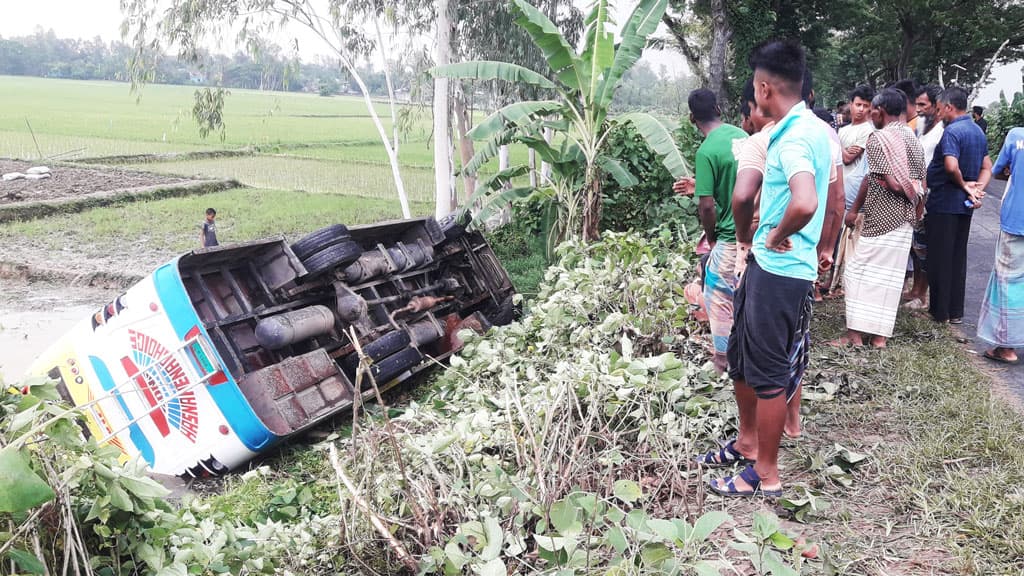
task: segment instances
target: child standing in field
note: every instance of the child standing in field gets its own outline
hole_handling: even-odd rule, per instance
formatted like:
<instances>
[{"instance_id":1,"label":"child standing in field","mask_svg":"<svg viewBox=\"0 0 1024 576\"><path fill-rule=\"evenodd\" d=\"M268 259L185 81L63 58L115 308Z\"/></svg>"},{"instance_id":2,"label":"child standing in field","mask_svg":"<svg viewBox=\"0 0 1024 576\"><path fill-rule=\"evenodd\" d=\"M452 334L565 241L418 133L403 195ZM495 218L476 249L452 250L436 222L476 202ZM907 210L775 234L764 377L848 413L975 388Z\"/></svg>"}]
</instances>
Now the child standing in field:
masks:
<instances>
[{"instance_id":1,"label":"child standing in field","mask_svg":"<svg viewBox=\"0 0 1024 576\"><path fill-rule=\"evenodd\" d=\"M201 247L210 247L220 245L217 239L215 219L217 211L213 208L208 208L205 213L205 219L200 225L201 229L200 238Z\"/></svg>"}]
</instances>

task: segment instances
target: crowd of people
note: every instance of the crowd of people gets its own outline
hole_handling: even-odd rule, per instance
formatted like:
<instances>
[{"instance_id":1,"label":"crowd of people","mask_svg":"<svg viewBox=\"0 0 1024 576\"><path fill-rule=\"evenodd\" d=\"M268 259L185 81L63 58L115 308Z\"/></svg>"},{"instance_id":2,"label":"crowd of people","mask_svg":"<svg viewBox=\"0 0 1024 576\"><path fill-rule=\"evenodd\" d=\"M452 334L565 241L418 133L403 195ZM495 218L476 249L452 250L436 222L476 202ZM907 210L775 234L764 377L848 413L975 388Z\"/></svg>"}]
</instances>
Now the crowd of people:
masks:
<instances>
[{"instance_id":1,"label":"crowd of people","mask_svg":"<svg viewBox=\"0 0 1024 576\"><path fill-rule=\"evenodd\" d=\"M899 307L925 314L938 323L961 324L964 316L968 241L972 215L984 202L991 177L1010 179L1002 201L1000 242L977 328L979 336L993 346L984 355L995 361L1017 363L1015 348L1024 346L1024 190L1024 177L1013 183L1013 173L1024 173L1024 128L1012 129L994 166L989 157L983 109L969 106L966 90L902 80L879 90L867 85L856 86L834 112L816 107L812 76L800 45L776 39L759 45L748 58L753 74L742 92L740 128L723 122L716 93L702 88L689 94L690 121L706 136L696 155L694 177L676 181L675 192L696 197L703 232L700 286L687 287L691 301L700 305L710 325L714 367L732 378L739 415L739 434L697 460L706 467L746 465L738 474L712 480L710 490L728 496L781 495L777 460L782 436L800 436L799 404L802 375L808 363L812 304L823 297L843 297L847 332L830 345L885 347L893 332Z\"/></svg>"}]
</instances>

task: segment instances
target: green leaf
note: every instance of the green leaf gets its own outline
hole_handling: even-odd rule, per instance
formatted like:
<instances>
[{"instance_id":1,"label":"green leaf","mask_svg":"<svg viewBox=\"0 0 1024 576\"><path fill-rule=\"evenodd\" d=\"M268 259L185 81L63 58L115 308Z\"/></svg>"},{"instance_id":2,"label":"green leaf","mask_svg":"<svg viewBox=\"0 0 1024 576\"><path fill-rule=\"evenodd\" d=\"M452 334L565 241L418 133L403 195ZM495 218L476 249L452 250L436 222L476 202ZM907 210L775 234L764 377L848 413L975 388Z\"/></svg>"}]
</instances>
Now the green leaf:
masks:
<instances>
[{"instance_id":1,"label":"green leaf","mask_svg":"<svg viewBox=\"0 0 1024 576\"><path fill-rule=\"evenodd\" d=\"M508 128L521 127L527 126L540 116L560 113L563 109L563 104L556 101L524 101L511 104L495 111L466 134L474 140L485 140L493 137Z\"/></svg>"},{"instance_id":2,"label":"green leaf","mask_svg":"<svg viewBox=\"0 0 1024 576\"><path fill-rule=\"evenodd\" d=\"M145 477L138 477L122 476L119 481L125 489L139 498L164 498L172 492L151 478Z\"/></svg>"},{"instance_id":3,"label":"green leaf","mask_svg":"<svg viewBox=\"0 0 1024 576\"><path fill-rule=\"evenodd\" d=\"M650 568L658 568L667 560L671 559L673 556L672 552L663 544L659 543L652 543L644 546L641 551L641 558L644 565Z\"/></svg>"},{"instance_id":4,"label":"green leaf","mask_svg":"<svg viewBox=\"0 0 1024 576\"><path fill-rule=\"evenodd\" d=\"M581 71L582 64L569 43L558 28L539 10L525 0L513 0L512 12L517 15L516 23L526 31L547 60L549 66L563 84L572 90L579 91L584 89L583 75Z\"/></svg>"},{"instance_id":5,"label":"green leaf","mask_svg":"<svg viewBox=\"0 0 1024 576\"><path fill-rule=\"evenodd\" d=\"M770 572L774 576L800 576L798 571L786 565L778 554L774 551L770 551L763 557L763 568Z\"/></svg>"},{"instance_id":6,"label":"green leaf","mask_svg":"<svg viewBox=\"0 0 1024 576\"><path fill-rule=\"evenodd\" d=\"M773 546L784 551L791 549L795 544L794 540L781 532L777 531L771 535L770 540Z\"/></svg>"},{"instance_id":7,"label":"green leaf","mask_svg":"<svg viewBox=\"0 0 1024 576\"><path fill-rule=\"evenodd\" d=\"M615 549L618 554L621 554L629 547L623 530L617 525L613 525L606 531L605 536L608 543Z\"/></svg>"},{"instance_id":8,"label":"green leaf","mask_svg":"<svg viewBox=\"0 0 1024 576\"><path fill-rule=\"evenodd\" d=\"M613 177L621 188L628 188L639 184L639 180L631 173L619 162L615 159L607 156L602 155L596 159L596 164Z\"/></svg>"},{"instance_id":9,"label":"green leaf","mask_svg":"<svg viewBox=\"0 0 1024 576\"><path fill-rule=\"evenodd\" d=\"M489 562L498 558L504 543L504 534L498 519L488 516L483 519L483 526L486 540L486 544L480 554L481 559Z\"/></svg>"},{"instance_id":10,"label":"green leaf","mask_svg":"<svg viewBox=\"0 0 1024 576\"><path fill-rule=\"evenodd\" d=\"M519 65L505 62L493 61L472 61L435 67L428 71L433 77L441 77L480 80L501 80L513 83L523 83L545 89L557 89L556 85L539 73Z\"/></svg>"},{"instance_id":11,"label":"green leaf","mask_svg":"<svg viewBox=\"0 0 1024 576\"><path fill-rule=\"evenodd\" d=\"M641 489L637 483L629 480L617 480L614 484L613 491L613 495L624 502L631 503L635 502L643 496Z\"/></svg>"},{"instance_id":12,"label":"green leaf","mask_svg":"<svg viewBox=\"0 0 1024 576\"><path fill-rule=\"evenodd\" d=\"M690 175L691 171L676 144L669 129L659 120L647 113L636 112L623 115L615 119L616 123L621 124L631 123L638 133L652 150L660 157L662 163L675 179Z\"/></svg>"},{"instance_id":13,"label":"green leaf","mask_svg":"<svg viewBox=\"0 0 1024 576\"><path fill-rule=\"evenodd\" d=\"M129 495L117 482L109 484L110 504L117 508L129 512L135 511L131 499Z\"/></svg>"},{"instance_id":14,"label":"green leaf","mask_svg":"<svg viewBox=\"0 0 1024 576\"><path fill-rule=\"evenodd\" d=\"M754 513L753 522L753 529L754 535L763 541L767 540L778 530L779 526L778 518L773 514L761 511Z\"/></svg>"},{"instance_id":15,"label":"green leaf","mask_svg":"<svg viewBox=\"0 0 1024 576\"><path fill-rule=\"evenodd\" d=\"M49 485L32 470L28 454L9 445L0 450L0 513L16 513L23 512L53 499L55 495Z\"/></svg>"},{"instance_id":16,"label":"green leaf","mask_svg":"<svg viewBox=\"0 0 1024 576\"><path fill-rule=\"evenodd\" d=\"M664 540L669 542L673 542L681 537L675 524L671 520L657 519L650 519L647 523L648 528L652 531L659 537Z\"/></svg>"},{"instance_id":17,"label":"green leaf","mask_svg":"<svg viewBox=\"0 0 1024 576\"><path fill-rule=\"evenodd\" d=\"M482 576L507 576L508 571L503 561L499 558L493 558L480 567L478 573Z\"/></svg>"},{"instance_id":18,"label":"green leaf","mask_svg":"<svg viewBox=\"0 0 1024 576\"><path fill-rule=\"evenodd\" d=\"M702 560L699 560L694 563L692 567L698 576L720 576L720 568L710 562Z\"/></svg>"},{"instance_id":19,"label":"green leaf","mask_svg":"<svg viewBox=\"0 0 1024 576\"><path fill-rule=\"evenodd\" d=\"M597 95L601 80L606 69L610 68L613 64L615 55L614 36L606 27L609 21L608 6L608 0L597 0L585 23L586 28L584 49L582 53L583 68L586 72L587 80L584 98L589 102L594 103Z\"/></svg>"},{"instance_id":20,"label":"green leaf","mask_svg":"<svg viewBox=\"0 0 1024 576\"><path fill-rule=\"evenodd\" d=\"M578 519L578 511L572 502L564 499L556 502L550 507L549 516L552 527L562 535L574 535L582 532L582 525Z\"/></svg>"},{"instance_id":21,"label":"green leaf","mask_svg":"<svg viewBox=\"0 0 1024 576\"><path fill-rule=\"evenodd\" d=\"M188 567L182 563L177 562L158 571L156 576L188 576Z\"/></svg>"},{"instance_id":22,"label":"green leaf","mask_svg":"<svg viewBox=\"0 0 1024 576\"><path fill-rule=\"evenodd\" d=\"M8 551L7 555L18 565L21 570L29 574L45 574L46 570L45 565L34 555L28 552L15 548Z\"/></svg>"},{"instance_id":23,"label":"green leaf","mask_svg":"<svg viewBox=\"0 0 1024 576\"><path fill-rule=\"evenodd\" d=\"M723 511L709 511L704 514L696 521L688 539L695 542L701 542L705 540L725 522L731 520L731 516L727 513Z\"/></svg>"}]
</instances>

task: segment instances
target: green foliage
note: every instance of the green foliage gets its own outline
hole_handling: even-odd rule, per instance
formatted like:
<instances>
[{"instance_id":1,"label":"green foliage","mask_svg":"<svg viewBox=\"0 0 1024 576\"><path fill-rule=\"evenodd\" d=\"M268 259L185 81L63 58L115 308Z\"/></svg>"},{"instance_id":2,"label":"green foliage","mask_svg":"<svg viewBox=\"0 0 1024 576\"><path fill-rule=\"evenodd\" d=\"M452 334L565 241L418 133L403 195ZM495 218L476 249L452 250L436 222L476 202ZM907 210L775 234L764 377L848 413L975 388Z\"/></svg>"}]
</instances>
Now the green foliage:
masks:
<instances>
[{"instance_id":1,"label":"green foliage","mask_svg":"<svg viewBox=\"0 0 1024 576\"><path fill-rule=\"evenodd\" d=\"M300 559L308 567L329 559L327 537L336 530L337 518L312 514L313 496L309 487L281 485L274 490L265 510L247 522L229 510L217 510L196 502L186 502L176 510L167 503L169 491L146 475L144 462L119 463L120 450L84 439L73 420L78 412L62 407L54 382L36 380L26 383L23 394L0 388L0 440L5 446L0 459L3 464L0 486L6 506L0 512L0 521L13 529L0 533L0 573L7 574L10 559L25 573L42 574L46 565L51 572L83 571L82 566L90 566L95 574L267 574L291 568L290 558ZM36 552L31 552L40 541L46 544ZM21 448L31 442L32 449Z\"/></svg>"},{"instance_id":2,"label":"green foliage","mask_svg":"<svg viewBox=\"0 0 1024 576\"><path fill-rule=\"evenodd\" d=\"M664 219L660 208L665 201L673 197L672 187L674 179L657 157L631 126L613 133L609 138L607 145L608 155L618 160L627 171L636 176L639 182L636 186L625 187L610 179L604 186L604 208L602 212L602 228L621 232L630 229L643 231L654 227Z\"/></svg>"},{"instance_id":3,"label":"green foliage","mask_svg":"<svg viewBox=\"0 0 1024 576\"><path fill-rule=\"evenodd\" d=\"M1019 92L1014 94L1012 102L1008 101L1003 93L1000 93L1000 98L998 103L988 108L985 115L988 122L988 133L989 153L994 163L996 161L1007 135L1012 128L1019 127L1024 127L1024 93Z\"/></svg>"}]
</instances>

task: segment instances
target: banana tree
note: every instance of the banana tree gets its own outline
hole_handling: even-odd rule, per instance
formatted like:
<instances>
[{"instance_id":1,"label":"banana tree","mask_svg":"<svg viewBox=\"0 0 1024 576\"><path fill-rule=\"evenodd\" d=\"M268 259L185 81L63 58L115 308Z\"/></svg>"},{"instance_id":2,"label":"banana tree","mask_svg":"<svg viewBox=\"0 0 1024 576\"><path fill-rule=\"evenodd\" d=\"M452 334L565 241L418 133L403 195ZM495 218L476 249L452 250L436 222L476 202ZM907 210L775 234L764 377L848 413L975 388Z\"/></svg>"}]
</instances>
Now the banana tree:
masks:
<instances>
[{"instance_id":1,"label":"banana tree","mask_svg":"<svg viewBox=\"0 0 1024 576\"><path fill-rule=\"evenodd\" d=\"M525 173L525 167L514 166L482 181L473 197L482 200L483 210L477 219L489 212L487 207L537 195L550 202L557 216L556 239L580 233L586 241L599 237L603 178L608 174L625 188L638 182L606 149L610 133L631 123L675 178L691 173L671 135L672 128L647 113L633 113L611 118L608 111L625 72L638 61L650 35L655 31L667 7L667 0L640 0L620 31L618 44L609 28L612 5L609 0L596 0L585 21L584 44L578 53L546 15L525 0L511 0L517 24L525 30L543 54L554 74L554 79L512 62L472 61L433 68L434 76L478 80L498 80L532 85L551 95L549 100L518 102L497 110L470 132L472 139L485 142L462 170L474 174L496 156L501 145L516 143L527 146L554 168L549 176L544 174L536 187L510 187L510 182ZM554 131L554 137L545 138L544 130Z\"/></svg>"}]
</instances>

